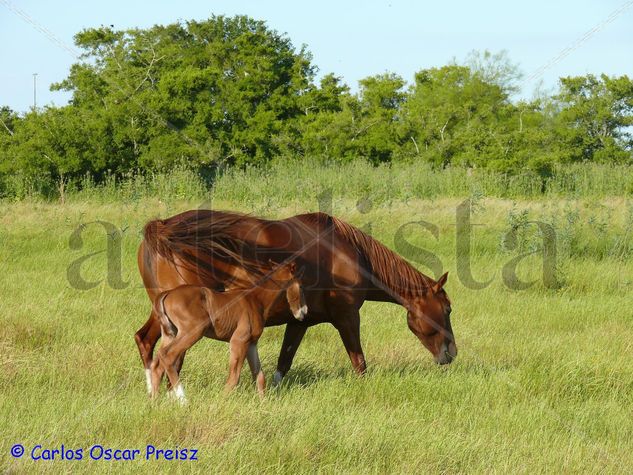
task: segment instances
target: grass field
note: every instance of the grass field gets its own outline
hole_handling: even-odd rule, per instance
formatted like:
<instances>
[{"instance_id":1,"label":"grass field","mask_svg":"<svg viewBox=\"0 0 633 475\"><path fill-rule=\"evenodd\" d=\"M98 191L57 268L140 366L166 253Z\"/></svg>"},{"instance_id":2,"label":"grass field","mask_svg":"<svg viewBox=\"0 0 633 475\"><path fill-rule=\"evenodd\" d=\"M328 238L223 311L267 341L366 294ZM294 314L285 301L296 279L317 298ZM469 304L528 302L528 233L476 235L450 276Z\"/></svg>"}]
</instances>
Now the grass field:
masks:
<instances>
[{"instance_id":1,"label":"grass field","mask_svg":"<svg viewBox=\"0 0 633 475\"><path fill-rule=\"evenodd\" d=\"M453 325L459 349L458 359L449 367L438 367L407 328L404 309L390 304L367 303L362 310L362 339L369 366L367 377L356 378L334 328L324 325L310 329L283 386L260 401L246 376L235 393L225 397L221 391L227 374L228 346L219 342L203 341L190 351L182 373L189 404L185 409L164 398L152 404L145 394L144 375L132 336L150 311L136 271L135 254L144 221L198 206L202 200L133 198L122 192L120 201L78 196L62 205L31 200L0 204L0 322L0 469L13 473L89 471L102 472L322 472L336 473L583 472L619 473L633 470L633 298L633 201L620 197L547 197L512 201L466 190L461 198L375 198L357 204L359 196L335 194L331 212L361 227L370 224L373 235L391 247L398 227L420 218L439 226L439 239L414 227L404 231L408 241L435 253L451 274L446 288L453 302ZM513 290L502 284L501 269L518 252L504 250L503 234L513 227L518 231L518 250L538 249L539 238L529 220L548 222L557 230L559 289L548 289L539 281L526 290ZM37 443L48 448L88 448L94 444L115 448L174 447L199 449L198 461L88 461L29 461L28 454ZM106 248L106 235L101 225L86 225L81 243L68 241L79 225L97 220L106 221L123 230L121 267L125 288L115 289L106 282L105 252L87 259L81 268L84 280L100 282L87 291L70 286L66 271L77 258ZM253 203L248 180L215 190L213 206L279 217L317 208L317 198L276 196ZM467 196L473 197L472 273L477 280L492 280L485 289L472 290L457 275L455 249L455 209ZM280 327L265 330L259 347L267 377L272 376L283 332ZM519 278L539 280L541 269L537 253L519 265ZM28 453L18 461L9 455L10 447L21 442Z\"/></svg>"}]
</instances>

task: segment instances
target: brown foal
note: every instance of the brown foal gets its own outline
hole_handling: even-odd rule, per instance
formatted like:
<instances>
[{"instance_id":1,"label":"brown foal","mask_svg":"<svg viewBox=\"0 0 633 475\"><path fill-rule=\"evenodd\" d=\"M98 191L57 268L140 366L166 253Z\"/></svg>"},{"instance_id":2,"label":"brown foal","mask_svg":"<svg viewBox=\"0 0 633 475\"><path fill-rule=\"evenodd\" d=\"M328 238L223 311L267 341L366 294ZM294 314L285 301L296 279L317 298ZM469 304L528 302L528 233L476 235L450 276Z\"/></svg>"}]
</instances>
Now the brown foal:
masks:
<instances>
[{"instance_id":1,"label":"brown foal","mask_svg":"<svg viewBox=\"0 0 633 475\"><path fill-rule=\"evenodd\" d=\"M183 389L179 379L180 362L186 351L204 336L230 343L230 357L229 376L226 383L226 390L230 392L238 383L243 364L246 357L259 394L263 395L265 388L265 379L261 366L257 349L257 344L269 315L284 307L290 309L297 320L302 321L307 312L303 291L296 274L295 262L278 266L270 261L273 267L270 273L252 288L218 292L202 286L184 285L158 294L154 301L154 311L159 318L162 332L163 343L152 365L151 372L152 398L158 394L160 383L165 372L176 396L182 403L186 402Z\"/></svg>"}]
</instances>

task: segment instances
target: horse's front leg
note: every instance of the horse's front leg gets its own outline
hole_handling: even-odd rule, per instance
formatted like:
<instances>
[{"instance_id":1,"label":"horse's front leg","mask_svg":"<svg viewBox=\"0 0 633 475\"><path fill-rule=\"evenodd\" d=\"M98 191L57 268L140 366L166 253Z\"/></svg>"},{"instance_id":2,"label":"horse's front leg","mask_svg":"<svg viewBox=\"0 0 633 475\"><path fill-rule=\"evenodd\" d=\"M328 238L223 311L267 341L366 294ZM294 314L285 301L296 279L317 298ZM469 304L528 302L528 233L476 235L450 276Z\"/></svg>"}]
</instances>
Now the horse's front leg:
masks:
<instances>
[{"instance_id":1,"label":"horse's front leg","mask_svg":"<svg viewBox=\"0 0 633 475\"><path fill-rule=\"evenodd\" d=\"M277 368L273 377L273 386L276 386L280 384L283 378L291 368L294 357L303 338L307 330L307 325L299 323L288 323L285 330L284 337L278 360Z\"/></svg>"},{"instance_id":2,"label":"horse's front leg","mask_svg":"<svg viewBox=\"0 0 633 475\"><path fill-rule=\"evenodd\" d=\"M333 323L339 334L347 351L354 370L359 375L363 375L366 371L366 362L361 345L360 336L360 315L357 309L355 310L339 314Z\"/></svg>"}]
</instances>

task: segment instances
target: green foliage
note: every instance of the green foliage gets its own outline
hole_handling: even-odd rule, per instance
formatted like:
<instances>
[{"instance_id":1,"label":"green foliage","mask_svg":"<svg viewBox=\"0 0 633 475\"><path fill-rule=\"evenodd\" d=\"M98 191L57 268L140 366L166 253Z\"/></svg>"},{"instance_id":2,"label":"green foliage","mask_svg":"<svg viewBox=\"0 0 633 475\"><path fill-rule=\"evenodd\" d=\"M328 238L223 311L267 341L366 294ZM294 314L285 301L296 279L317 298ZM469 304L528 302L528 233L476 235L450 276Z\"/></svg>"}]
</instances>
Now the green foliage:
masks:
<instances>
[{"instance_id":1,"label":"green foliage","mask_svg":"<svg viewBox=\"0 0 633 475\"><path fill-rule=\"evenodd\" d=\"M118 33L106 28L84 30L75 37L76 45L86 50L86 62L74 66L68 79L53 87L73 91L72 106L102 111L113 124L115 142L127 156L121 158L123 162L150 169L164 169L182 161L198 167L227 162L238 163L262 163L281 152L274 139L287 129L292 119L301 113L300 97L311 86L314 73L309 54L304 50L297 52L287 38L267 28L263 22L240 16L229 18L218 16L203 22L194 21L142 30L134 29Z\"/></svg>"},{"instance_id":2,"label":"green foliage","mask_svg":"<svg viewBox=\"0 0 633 475\"><path fill-rule=\"evenodd\" d=\"M475 73L466 66L449 65L439 68L434 68L418 72L403 112L411 135L411 142L422 157L439 165L452 163L470 166L486 166L497 160L503 160L507 152L504 147L504 140L498 136L505 133L507 119L514 108L508 101L508 93L499 86L485 81L481 75Z\"/></svg>"},{"instance_id":3,"label":"green foliage","mask_svg":"<svg viewBox=\"0 0 633 475\"><path fill-rule=\"evenodd\" d=\"M633 124L633 82L626 76L611 78L603 74L599 79L590 74L586 76L561 78L561 90L556 99L560 102L561 110L558 118L561 124L561 134L571 161L590 161L622 163L631 161L631 150L633 146L633 136L630 128Z\"/></svg>"},{"instance_id":4,"label":"green foliage","mask_svg":"<svg viewBox=\"0 0 633 475\"><path fill-rule=\"evenodd\" d=\"M3 195L21 196L35 191L60 196L80 184L87 172L98 184L114 175L117 179L131 174L165 172L180 166L205 176L228 166L263 166L277 160L300 161L317 159L332 162L366 161L374 165L400 162L429 164L434 168L456 167L487 169L514 176L528 171L540 177L539 191L544 192L556 167L575 162L632 163L633 83L628 77L588 76L562 78L558 94L529 101L515 99L521 74L505 53L471 52L464 62L420 70L411 85L395 74L386 73L361 79L357 94L332 73L315 82L316 69L306 48L295 49L288 37L268 28L265 23L243 16L213 16L209 19L119 31L105 27L85 29L75 36L75 43L83 52L80 61L71 67L68 77L51 88L73 92L71 102L65 107L48 107L20 115L6 108L0 109L0 181Z\"/></svg>"}]
</instances>

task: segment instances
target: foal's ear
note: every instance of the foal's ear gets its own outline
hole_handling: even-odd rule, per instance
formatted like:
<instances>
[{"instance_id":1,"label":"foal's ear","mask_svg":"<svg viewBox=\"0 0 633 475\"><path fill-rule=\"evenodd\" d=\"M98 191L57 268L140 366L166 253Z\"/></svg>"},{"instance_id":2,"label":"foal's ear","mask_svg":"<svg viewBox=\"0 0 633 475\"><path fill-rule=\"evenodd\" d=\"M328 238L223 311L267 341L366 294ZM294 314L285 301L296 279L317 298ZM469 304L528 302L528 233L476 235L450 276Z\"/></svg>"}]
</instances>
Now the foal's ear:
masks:
<instances>
[{"instance_id":1,"label":"foal's ear","mask_svg":"<svg viewBox=\"0 0 633 475\"><path fill-rule=\"evenodd\" d=\"M434 293L438 292L442 289L446 282L448 277L448 272L445 272L432 287Z\"/></svg>"},{"instance_id":2,"label":"foal's ear","mask_svg":"<svg viewBox=\"0 0 633 475\"><path fill-rule=\"evenodd\" d=\"M289 264L288 265L288 269L290 272L290 273L294 275L296 271L296 261L295 263L294 261Z\"/></svg>"}]
</instances>

